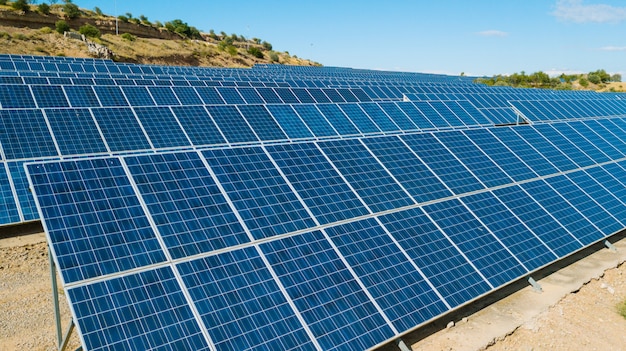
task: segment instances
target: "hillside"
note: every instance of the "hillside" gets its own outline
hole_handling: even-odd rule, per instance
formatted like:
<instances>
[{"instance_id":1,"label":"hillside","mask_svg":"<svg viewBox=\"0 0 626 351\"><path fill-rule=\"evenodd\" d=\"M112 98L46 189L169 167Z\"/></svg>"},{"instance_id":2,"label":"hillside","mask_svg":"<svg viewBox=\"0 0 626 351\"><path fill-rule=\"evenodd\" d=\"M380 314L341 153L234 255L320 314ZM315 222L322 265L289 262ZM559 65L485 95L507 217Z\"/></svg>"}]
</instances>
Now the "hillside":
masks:
<instances>
[{"instance_id":1,"label":"hillside","mask_svg":"<svg viewBox=\"0 0 626 351\"><path fill-rule=\"evenodd\" d=\"M113 53L113 60L120 62L167 65L234 67L250 67L258 63L276 63L292 65L318 65L320 64L293 56L286 52L271 51L271 45L256 39L249 39L222 35L200 33L194 40L169 30L159 23L154 24L136 19L117 21L119 35L115 35L116 18L80 8L80 15L71 19L64 13L62 5L51 5L48 14L41 13L36 5L30 5L30 11L26 12L16 10L9 5L0 5L0 53L82 57L94 57L89 52L86 44L79 40L65 37L56 31L56 23L61 20L65 21L74 32L86 24L94 26L99 30L101 36L88 39L106 47Z\"/></svg>"}]
</instances>

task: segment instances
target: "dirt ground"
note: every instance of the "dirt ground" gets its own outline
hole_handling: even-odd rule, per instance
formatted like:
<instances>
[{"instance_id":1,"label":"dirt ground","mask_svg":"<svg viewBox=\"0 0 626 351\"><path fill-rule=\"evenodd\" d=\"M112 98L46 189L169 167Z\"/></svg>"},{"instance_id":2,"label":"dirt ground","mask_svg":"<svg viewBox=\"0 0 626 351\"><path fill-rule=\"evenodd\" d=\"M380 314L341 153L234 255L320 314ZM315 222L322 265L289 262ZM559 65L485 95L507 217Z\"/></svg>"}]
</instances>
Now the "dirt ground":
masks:
<instances>
[{"instance_id":1,"label":"dirt ground","mask_svg":"<svg viewBox=\"0 0 626 351\"><path fill-rule=\"evenodd\" d=\"M481 344L469 342L488 332L498 334L500 324L498 314L488 317L482 312L469 316L455 325L412 345L412 350L484 350L493 351L514 350L527 351L548 350L552 351L579 350L626 350L626 321L618 312L618 305L626 299L626 264L616 265L593 278L590 277L571 293L555 298L557 302L544 308L537 308L512 332L503 331L502 335L486 339L492 341ZM43 233L25 236L0 239L0 351L19 350L56 350L56 337L54 322L48 257ZM509 305L506 299L484 309L519 315L519 305ZM69 321L69 310L60 288L63 333ZM80 345L74 332L68 350L74 350ZM534 299L541 298L542 294L522 292ZM549 291L551 282L544 282L544 287ZM516 298L529 306L534 303Z\"/></svg>"}]
</instances>

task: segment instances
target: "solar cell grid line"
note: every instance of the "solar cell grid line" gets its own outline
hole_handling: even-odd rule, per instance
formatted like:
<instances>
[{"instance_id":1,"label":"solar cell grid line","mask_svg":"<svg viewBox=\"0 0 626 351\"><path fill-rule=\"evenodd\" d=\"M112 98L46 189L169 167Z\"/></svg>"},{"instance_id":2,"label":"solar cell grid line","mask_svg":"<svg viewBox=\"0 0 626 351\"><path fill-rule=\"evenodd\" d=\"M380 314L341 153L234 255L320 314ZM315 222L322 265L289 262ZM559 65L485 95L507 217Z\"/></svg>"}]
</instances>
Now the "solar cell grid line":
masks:
<instances>
[{"instance_id":1,"label":"solar cell grid line","mask_svg":"<svg viewBox=\"0 0 626 351\"><path fill-rule=\"evenodd\" d=\"M332 102L324 92L319 88L312 88L307 90L310 95L315 99L315 102L319 104L324 103L330 103Z\"/></svg>"},{"instance_id":2,"label":"solar cell grid line","mask_svg":"<svg viewBox=\"0 0 626 351\"><path fill-rule=\"evenodd\" d=\"M450 240L424 213L420 207L408 210L392 213L378 217L384 227L406 252L425 275L449 305L453 308L489 291L492 287Z\"/></svg>"},{"instance_id":3,"label":"solar cell grid line","mask_svg":"<svg viewBox=\"0 0 626 351\"><path fill-rule=\"evenodd\" d=\"M0 85L0 106L2 109L25 108L35 108L37 107L29 86L23 85Z\"/></svg>"},{"instance_id":4,"label":"solar cell grid line","mask_svg":"<svg viewBox=\"0 0 626 351\"><path fill-rule=\"evenodd\" d=\"M512 254L509 249L484 226L476 216L472 213L457 199L432 204L423 207L425 213L438 227L445 234L454 242L468 259L493 287L501 286L519 277L528 272L527 268L522 265L519 259Z\"/></svg>"},{"instance_id":5,"label":"solar cell grid line","mask_svg":"<svg viewBox=\"0 0 626 351\"><path fill-rule=\"evenodd\" d=\"M133 109L140 122L144 129L154 148L166 148L191 146L190 140L171 110L167 107L134 107Z\"/></svg>"},{"instance_id":6,"label":"solar cell grid line","mask_svg":"<svg viewBox=\"0 0 626 351\"><path fill-rule=\"evenodd\" d=\"M38 220L39 218L36 205L33 197L23 165L27 162L38 161L44 161L42 160L35 160L31 159L27 161L6 162L6 168L8 169L9 181L13 187L17 202L18 209L20 213L20 219L23 221L27 221Z\"/></svg>"},{"instance_id":7,"label":"solar cell grid line","mask_svg":"<svg viewBox=\"0 0 626 351\"><path fill-rule=\"evenodd\" d=\"M262 148L258 147L244 147L240 148L209 150L204 151L203 155L226 193L246 225L252 236L257 240L310 228L316 225L312 218L305 209L299 198Z\"/></svg>"},{"instance_id":8,"label":"solar cell grid line","mask_svg":"<svg viewBox=\"0 0 626 351\"><path fill-rule=\"evenodd\" d=\"M258 93L255 88L239 88L238 90L241 96L243 97L247 104L264 104L265 102L261 96Z\"/></svg>"},{"instance_id":9,"label":"solar cell grid line","mask_svg":"<svg viewBox=\"0 0 626 351\"><path fill-rule=\"evenodd\" d=\"M476 123L473 119L466 122L460 118L462 117L456 115L454 111L452 111L444 101L430 101L426 103L431 105L444 119L446 123L453 127L465 127L467 123L471 124Z\"/></svg>"},{"instance_id":10,"label":"solar cell grid line","mask_svg":"<svg viewBox=\"0 0 626 351\"><path fill-rule=\"evenodd\" d=\"M292 105L292 107L301 118L311 131L316 137L323 137L338 136L339 134L335 129L313 104L303 104L301 105Z\"/></svg>"},{"instance_id":11,"label":"solar cell grid line","mask_svg":"<svg viewBox=\"0 0 626 351\"><path fill-rule=\"evenodd\" d=\"M41 212L45 227L51 242L51 248L61 275L64 285L165 261L165 255L120 162L118 158L67 161L62 163L42 163L28 166L28 171L31 178L33 191L37 195L38 207ZM90 224L82 225L83 220Z\"/></svg>"},{"instance_id":12,"label":"solar cell grid line","mask_svg":"<svg viewBox=\"0 0 626 351\"><path fill-rule=\"evenodd\" d=\"M485 185L445 146L441 143L431 134L406 134L400 137L406 144L453 193L458 194L484 189Z\"/></svg>"},{"instance_id":13,"label":"solar cell grid line","mask_svg":"<svg viewBox=\"0 0 626 351\"><path fill-rule=\"evenodd\" d=\"M106 280L97 281L89 285L81 285L67 290L67 296L74 306L76 321L85 348L90 350L133 349L212 350L209 345L189 305L171 267L166 266Z\"/></svg>"},{"instance_id":14,"label":"solar cell grid line","mask_svg":"<svg viewBox=\"0 0 626 351\"><path fill-rule=\"evenodd\" d=\"M402 131L412 131L420 129L399 107L395 102L379 102L375 104L377 104L391 119Z\"/></svg>"},{"instance_id":15,"label":"solar cell grid line","mask_svg":"<svg viewBox=\"0 0 626 351\"><path fill-rule=\"evenodd\" d=\"M406 105L405 109L405 113L410 117L414 119L415 124L423 129L442 128L448 128L451 126L448 121L446 121L440 113L430 105L428 101L418 101L414 102L408 102L404 104L397 103L401 108ZM416 108L419 114L412 112L412 105ZM415 120L415 118L419 118L419 120ZM410 114L406 111L411 111Z\"/></svg>"},{"instance_id":16,"label":"solar cell grid line","mask_svg":"<svg viewBox=\"0 0 626 351\"><path fill-rule=\"evenodd\" d=\"M36 158L51 156L58 156L58 150L55 143L46 120L41 110L35 109L11 110L2 109L0 112L0 144L2 147L3 154L6 160Z\"/></svg>"},{"instance_id":17,"label":"solar cell grid line","mask_svg":"<svg viewBox=\"0 0 626 351\"><path fill-rule=\"evenodd\" d=\"M587 245L594 241L599 235L599 229L582 214L565 198L561 195L550 185L559 180L558 177L565 177L561 176L549 178L519 185L528 192L531 197L532 197L554 216L562 226L574 235L583 245Z\"/></svg>"},{"instance_id":18,"label":"solar cell grid line","mask_svg":"<svg viewBox=\"0 0 626 351\"><path fill-rule=\"evenodd\" d=\"M397 132L401 131L401 130L380 107L378 104L371 102L367 102L363 103L358 104L363 110L376 125L384 132Z\"/></svg>"},{"instance_id":19,"label":"solar cell grid line","mask_svg":"<svg viewBox=\"0 0 626 351\"><path fill-rule=\"evenodd\" d=\"M547 158L546 158L533 147L532 144L523 139L519 134L515 132L515 128L526 128L526 126L522 126L520 127L507 127L489 128L488 131L498 139L501 143L505 145L515 154L521 159L536 173L541 176L544 176L560 172Z\"/></svg>"},{"instance_id":20,"label":"solar cell grid line","mask_svg":"<svg viewBox=\"0 0 626 351\"><path fill-rule=\"evenodd\" d=\"M128 102L124 95L120 89L120 87L114 86L103 86L97 85L92 87L98 97L100 102L103 107L124 107L129 106Z\"/></svg>"},{"instance_id":21,"label":"solar cell grid line","mask_svg":"<svg viewBox=\"0 0 626 351\"><path fill-rule=\"evenodd\" d=\"M626 207L622 200L618 198L608 190L606 186L591 176L592 173L584 171L579 171L565 175L571 182L577 185L580 190L586 194L588 198L604 210L599 212L603 215L599 220L593 219L594 223L600 228L606 237L621 230L625 227L623 218L624 219L626 212ZM575 202L576 207L589 218L593 217L586 213L590 209L583 207L582 203Z\"/></svg>"},{"instance_id":22,"label":"solar cell grid line","mask_svg":"<svg viewBox=\"0 0 626 351\"><path fill-rule=\"evenodd\" d=\"M112 152L125 151L149 150L155 148L147 137L143 128L140 124L132 109L123 107L118 108L95 108L91 110L109 148Z\"/></svg>"},{"instance_id":23,"label":"solar cell grid line","mask_svg":"<svg viewBox=\"0 0 626 351\"><path fill-rule=\"evenodd\" d=\"M568 118L566 114L564 114L560 106L558 106L554 101L550 101L540 100L532 102L545 114L548 115L551 120L557 120L564 119Z\"/></svg>"},{"instance_id":24,"label":"solar cell grid line","mask_svg":"<svg viewBox=\"0 0 626 351\"><path fill-rule=\"evenodd\" d=\"M326 224L361 216L369 213L367 209L357 195L341 176L334 167L314 144L310 143L273 145L265 147L270 157L296 191L317 221L322 224Z\"/></svg>"},{"instance_id":25,"label":"solar cell grid line","mask_svg":"<svg viewBox=\"0 0 626 351\"><path fill-rule=\"evenodd\" d=\"M544 124L533 126L534 128L560 150L579 167L574 168L579 168L593 165L595 162L587 153L580 148L572 141L565 137L557 128L556 126L561 124ZM608 159L608 157L604 156L604 160Z\"/></svg>"},{"instance_id":26,"label":"solar cell grid line","mask_svg":"<svg viewBox=\"0 0 626 351\"><path fill-rule=\"evenodd\" d=\"M301 103L292 91L291 88L274 88L275 93L279 96L283 103L290 104Z\"/></svg>"},{"instance_id":27,"label":"solar cell grid line","mask_svg":"<svg viewBox=\"0 0 626 351\"><path fill-rule=\"evenodd\" d=\"M587 127L587 123L592 121L572 121L567 123L558 123L553 126L557 130L580 149L586 153L597 164L624 157L623 153L613 147Z\"/></svg>"},{"instance_id":28,"label":"solar cell grid line","mask_svg":"<svg viewBox=\"0 0 626 351\"><path fill-rule=\"evenodd\" d=\"M521 159L504 144L486 129L472 129L463 131L463 133L468 139L481 150L501 169L512 179L516 181L520 181L537 177L538 175Z\"/></svg>"},{"instance_id":29,"label":"solar cell grid line","mask_svg":"<svg viewBox=\"0 0 626 351\"><path fill-rule=\"evenodd\" d=\"M76 155L104 153L109 151L105 143L98 127L88 109L45 109L43 112L52 132L56 144L61 154L67 156Z\"/></svg>"},{"instance_id":30,"label":"solar cell grid line","mask_svg":"<svg viewBox=\"0 0 626 351\"><path fill-rule=\"evenodd\" d=\"M318 104L314 106L316 106L319 110L333 126L340 136L344 136L357 135L361 134L353 122L342 112L336 104Z\"/></svg>"},{"instance_id":31,"label":"solar cell grid line","mask_svg":"<svg viewBox=\"0 0 626 351\"><path fill-rule=\"evenodd\" d=\"M171 88L176 96L181 105L202 105L203 101L197 93L194 87L181 87L177 86Z\"/></svg>"},{"instance_id":32,"label":"solar cell grid line","mask_svg":"<svg viewBox=\"0 0 626 351\"><path fill-rule=\"evenodd\" d=\"M288 138L280 126L267 110L264 105L239 105L237 107L243 116L260 140L264 141L283 140Z\"/></svg>"},{"instance_id":33,"label":"solar cell grid line","mask_svg":"<svg viewBox=\"0 0 626 351\"><path fill-rule=\"evenodd\" d=\"M558 255L551 249L519 219L517 215L511 211L491 192L485 192L467 196L459 198L467 207L510 251L529 271L531 271L558 259Z\"/></svg>"},{"instance_id":34,"label":"solar cell grid line","mask_svg":"<svg viewBox=\"0 0 626 351\"><path fill-rule=\"evenodd\" d=\"M623 203L622 196L626 196L626 184L623 180L622 176L626 176L626 171L618 164L608 164L601 167L596 167L584 170L599 183L600 183L615 197ZM610 212L621 222L626 222L626 216L619 210L614 210Z\"/></svg>"},{"instance_id":35,"label":"solar cell grid line","mask_svg":"<svg viewBox=\"0 0 626 351\"><path fill-rule=\"evenodd\" d=\"M178 99L174 93L171 87L152 86L148 86L147 88L157 105L162 106L169 106L182 105Z\"/></svg>"},{"instance_id":36,"label":"solar cell grid line","mask_svg":"<svg viewBox=\"0 0 626 351\"><path fill-rule=\"evenodd\" d=\"M454 154L456 158L460 160L466 168L488 188L504 185L512 182L512 178L507 175L498 164L497 164L470 139L463 132L448 132L446 133L437 133L435 136L448 150Z\"/></svg>"},{"instance_id":37,"label":"solar cell grid line","mask_svg":"<svg viewBox=\"0 0 626 351\"><path fill-rule=\"evenodd\" d=\"M427 118L415 105L415 104L409 101L404 101L400 102L394 102L404 113L418 128L423 130L434 129L436 128L434 123ZM384 108L381 102L381 106Z\"/></svg>"},{"instance_id":38,"label":"solar cell grid line","mask_svg":"<svg viewBox=\"0 0 626 351\"><path fill-rule=\"evenodd\" d=\"M355 139L318 142L318 145L326 156L333 164L372 212L381 212L415 204L413 200L409 195L396 181L360 141Z\"/></svg>"},{"instance_id":39,"label":"solar cell grid line","mask_svg":"<svg viewBox=\"0 0 626 351\"><path fill-rule=\"evenodd\" d=\"M129 171L150 216L153 220L167 250L173 259L178 259L222 249L246 243L250 240L199 155L194 152L179 152L125 157L123 161Z\"/></svg>"},{"instance_id":40,"label":"solar cell grid line","mask_svg":"<svg viewBox=\"0 0 626 351\"><path fill-rule=\"evenodd\" d=\"M57 85L31 85L30 87L38 107L40 108L63 107L69 107L69 103L61 86Z\"/></svg>"},{"instance_id":41,"label":"solar cell grid line","mask_svg":"<svg viewBox=\"0 0 626 351\"><path fill-rule=\"evenodd\" d=\"M15 192L14 184L10 176L9 166L5 161L0 164L0 223L16 223L24 221L17 195Z\"/></svg>"},{"instance_id":42,"label":"solar cell grid line","mask_svg":"<svg viewBox=\"0 0 626 351\"><path fill-rule=\"evenodd\" d=\"M303 121L293 109L291 105L266 105L266 107L272 116L277 122L285 133L289 139L309 138L313 138L314 136L309 127L305 125Z\"/></svg>"},{"instance_id":43,"label":"solar cell grid line","mask_svg":"<svg viewBox=\"0 0 626 351\"><path fill-rule=\"evenodd\" d=\"M363 134L376 133L381 133L381 130L375 122L360 108L358 104L352 103L346 104L339 104L337 105L343 112L352 122Z\"/></svg>"},{"instance_id":44,"label":"solar cell grid line","mask_svg":"<svg viewBox=\"0 0 626 351\"><path fill-rule=\"evenodd\" d=\"M204 102L205 105L222 104L226 103L221 96L217 91L215 87L195 87L195 89L198 94Z\"/></svg>"},{"instance_id":45,"label":"solar cell grid line","mask_svg":"<svg viewBox=\"0 0 626 351\"><path fill-rule=\"evenodd\" d=\"M328 228L324 230L334 244L393 325L400 333L408 330L431 318L448 310L449 306L435 290L432 285L413 263L407 254L379 223L377 219L372 218Z\"/></svg>"},{"instance_id":46,"label":"solar cell grid line","mask_svg":"<svg viewBox=\"0 0 626 351\"><path fill-rule=\"evenodd\" d=\"M486 126L494 124L486 118L480 111L467 100L456 100L458 101L448 102L447 105L457 116L462 117L461 120L475 121L476 125Z\"/></svg>"},{"instance_id":47,"label":"solar cell grid line","mask_svg":"<svg viewBox=\"0 0 626 351\"><path fill-rule=\"evenodd\" d=\"M372 100L363 90L362 88L349 88L350 92L356 97L359 102L371 102Z\"/></svg>"},{"instance_id":48,"label":"solar cell grid line","mask_svg":"<svg viewBox=\"0 0 626 351\"><path fill-rule=\"evenodd\" d=\"M613 118L605 120L597 120L601 123L613 134L622 140L626 140L626 121L621 117L619 118Z\"/></svg>"},{"instance_id":49,"label":"solar cell grid line","mask_svg":"<svg viewBox=\"0 0 626 351\"><path fill-rule=\"evenodd\" d=\"M201 106L172 106L171 109L181 126L183 131L194 146L207 145L225 144L226 140L223 134L217 127L205 108Z\"/></svg>"},{"instance_id":50,"label":"solar cell grid line","mask_svg":"<svg viewBox=\"0 0 626 351\"><path fill-rule=\"evenodd\" d=\"M562 151L557 147L544 135L531 126L523 126L510 129L513 131L522 139L535 150L541 154L552 165L562 172L574 169L579 168L577 164L573 161Z\"/></svg>"},{"instance_id":51,"label":"solar cell grid line","mask_svg":"<svg viewBox=\"0 0 626 351\"><path fill-rule=\"evenodd\" d=\"M308 89L302 88L292 88L291 90L301 103L314 103L317 101L309 94Z\"/></svg>"},{"instance_id":52,"label":"solar cell grid line","mask_svg":"<svg viewBox=\"0 0 626 351\"><path fill-rule=\"evenodd\" d=\"M205 107L223 135L229 143L248 142L258 142L259 140L256 134L246 120L239 111L235 105L214 105Z\"/></svg>"},{"instance_id":53,"label":"solar cell grid line","mask_svg":"<svg viewBox=\"0 0 626 351\"><path fill-rule=\"evenodd\" d=\"M245 104L245 102L239 93L238 94L237 88L227 87L217 87L216 89L226 104Z\"/></svg>"},{"instance_id":54,"label":"solar cell grid line","mask_svg":"<svg viewBox=\"0 0 626 351\"><path fill-rule=\"evenodd\" d=\"M156 104L149 93L145 86L122 86L121 88L124 92L125 97L126 97L130 104L130 106L136 107L149 106L155 106Z\"/></svg>"},{"instance_id":55,"label":"solar cell grid line","mask_svg":"<svg viewBox=\"0 0 626 351\"><path fill-rule=\"evenodd\" d=\"M177 267L194 303L197 307L203 323L218 350L252 349L283 350L320 350L319 346L310 331L288 299L283 294L284 290L275 279L258 249L250 247L181 263Z\"/></svg>"},{"instance_id":56,"label":"solar cell grid line","mask_svg":"<svg viewBox=\"0 0 626 351\"><path fill-rule=\"evenodd\" d=\"M579 237L583 243L588 244L594 239L599 239L604 236L614 233L624 228L622 224L609 213L606 210L596 199L592 198L575 183L575 181L585 182L589 180L575 175L581 171L577 171L570 174L551 178L544 180L586 219L592 224L595 230ZM594 192L600 196L601 192L601 186Z\"/></svg>"},{"instance_id":57,"label":"solar cell grid line","mask_svg":"<svg viewBox=\"0 0 626 351\"><path fill-rule=\"evenodd\" d=\"M339 88L335 90L337 91L337 92L346 102L350 103L354 103L359 102L359 99L354 95L350 89L346 88Z\"/></svg>"},{"instance_id":58,"label":"solar cell grid line","mask_svg":"<svg viewBox=\"0 0 626 351\"><path fill-rule=\"evenodd\" d=\"M336 251L323 233L316 231L261 244L261 249L274 270L322 349L327 350L342 350L367 349L393 337L396 333L387 322Z\"/></svg>"}]
</instances>

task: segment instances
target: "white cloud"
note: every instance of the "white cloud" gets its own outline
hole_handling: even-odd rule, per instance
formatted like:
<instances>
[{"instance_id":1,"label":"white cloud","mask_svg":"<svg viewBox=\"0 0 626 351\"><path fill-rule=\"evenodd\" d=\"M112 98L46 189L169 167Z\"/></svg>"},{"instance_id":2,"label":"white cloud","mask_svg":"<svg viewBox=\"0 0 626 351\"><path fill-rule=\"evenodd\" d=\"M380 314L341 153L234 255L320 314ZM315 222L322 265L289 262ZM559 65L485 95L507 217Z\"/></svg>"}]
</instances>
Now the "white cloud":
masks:
<instances>
[{"instance_id":1,"label":"white cloud","mask_svg":"<svg viewBox=\"0 0 626 351\"><path fill-rule=\"evenodd\" d=\"M599 23L616 23L626 20L626 7L618 7L605 4L583 4L583 0L558 0L556 4L554 12L551 14L559 19L567 22L584 23L590 22Z\"/></svg>"},{"instance_id":2,"label":"white cloud","mask_svg":"<svg viewBox=\"0 0 626 351\"><path fill-rule=\"evenodd\" d=\"M610 46L607 46L599 48L600 51L608 51L612 52L619 51L626 51L626 47Z\"/></svg>"},{"instance_id":3,"label":"white cloud","mask_svg":"<svg viewBox=\"0 0 626 351\"><path fill-rule=\"evenodd\" d=\"M504 37L508 36L508 33L503 31L495 30L487 30L485 31L475 33L481 36L494 37Z\"/></svg>"}]
</instances>

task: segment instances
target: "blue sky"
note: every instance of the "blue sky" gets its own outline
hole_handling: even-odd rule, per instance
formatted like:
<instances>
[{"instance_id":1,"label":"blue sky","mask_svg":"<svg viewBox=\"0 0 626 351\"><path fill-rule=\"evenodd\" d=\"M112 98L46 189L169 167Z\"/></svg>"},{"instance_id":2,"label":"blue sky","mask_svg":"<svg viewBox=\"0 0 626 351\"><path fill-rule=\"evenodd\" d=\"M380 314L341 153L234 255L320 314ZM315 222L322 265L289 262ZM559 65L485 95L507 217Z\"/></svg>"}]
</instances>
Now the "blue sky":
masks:
<instances>
[{"instance_id":1,"label":"blue sky","mask_svg":"<svg viewBox=\"0 0 626 351\"><path fill-rule=\"evenodd\" d=\"M259 0L217 1L213 0L73 0L78 6L89 9L99 6L107 14L131 13L135 17L146 15L150 21L165 21L180 19L205 32L211 30L259 38L270 42L276 50L283 51L330 66L447 74L488 75L543 71L550 74L587 72L603 69L610 73L626 74L626 2L622 0L397 0L319 0L315 1Z\"/></svg>"}]
</instances>

